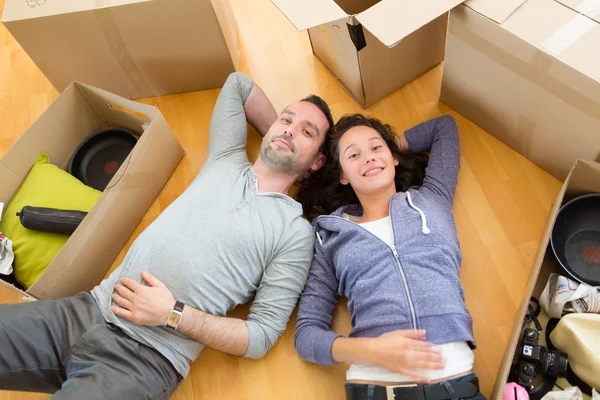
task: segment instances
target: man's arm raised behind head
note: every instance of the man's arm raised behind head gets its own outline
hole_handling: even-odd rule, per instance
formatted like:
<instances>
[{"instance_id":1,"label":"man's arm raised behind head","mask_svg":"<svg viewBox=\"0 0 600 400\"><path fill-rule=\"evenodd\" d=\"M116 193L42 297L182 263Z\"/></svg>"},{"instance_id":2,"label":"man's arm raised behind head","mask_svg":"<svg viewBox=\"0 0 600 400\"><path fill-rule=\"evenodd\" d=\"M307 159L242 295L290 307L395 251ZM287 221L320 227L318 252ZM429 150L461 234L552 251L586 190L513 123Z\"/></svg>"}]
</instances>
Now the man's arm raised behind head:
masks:
<instances>
[{"instance_id":1,"label":"man's arm raised behind head","mask_svg":"<svg viewBox=\"0 0 600 400\"><path fill-rule=\"evenodd\" d=\"M208 160L214 160L240 153L245 155L247 136L247 122L249 122L263 135L267 132L272 123L277 119L277 115L271 103L262 90L247 76L239 72L235 72L229 76L220 93L212 115L208 151Z\"/></svg>"},{"instance_id":2,"label":"man's arm raised behind head","mask_svg":"<svg viewBox=\"0 0 600 400\"><path fill-rule=\"evenodd\" d=\"M247 119L262 136L266 136L265 135L271 126L276 120L278 116L271 102L259 86L255 85L254 86L248 98L244 104L244 108Z\"/></svg>"}]
</instances>

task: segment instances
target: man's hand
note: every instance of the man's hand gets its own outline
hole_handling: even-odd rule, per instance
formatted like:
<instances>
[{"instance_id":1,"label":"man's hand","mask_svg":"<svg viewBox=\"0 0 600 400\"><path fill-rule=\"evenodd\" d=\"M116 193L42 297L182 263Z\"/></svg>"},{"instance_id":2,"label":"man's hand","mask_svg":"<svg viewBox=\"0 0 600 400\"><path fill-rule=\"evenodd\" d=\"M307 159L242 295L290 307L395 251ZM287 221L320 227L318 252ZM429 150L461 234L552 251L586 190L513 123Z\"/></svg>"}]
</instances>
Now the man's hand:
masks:
<instances>
[{"instance_id":1,"label":"man's hand","mask_svg":"<svg viewBox=\"0 0 600 400\"><path fill-rule=\"evenodd\" d=\"M312 174L313 173L312 169L309 169L306 171L298 177L295 183L298 184L309 178Z\"/></svg>"},{"instance_id":2,"label":"man's hand","mask_svg":"<svg viewBox=\"0 0 600 400\"><path fill-rule=\"evenodd\" d=\"M115 293L113 293L112 298L117 305L110 308L113 313L118 316L126 319L138 325L153 326L164 326L170 312L175 304L175 300L168 288L155 277L147 272L143 272L142 277L150 286L143 285L129 278L121 278L119 283L115 285Z\"/></svg>"},{"instance_id":3,"label":"man's hand","mask_svg":"<svg viewBox=\"0 0 600 400\"><path fill-rule=\"evenodd\" d=\"M163 326L175 304L175 300L168 288L155 277L147 272L143 272L142 277L150 286L139 283L129 278L121 278L119 284L115 285L115 291L112 296L113 301L118 305L110 308L115 315L126 319L138 325L153 326ZM246 323L239 319L216 316L211 315L186 305L184 314L178 327L179 332L207 346L233 355L242 356L246 353L249 343L249 332Z\"/></svg>"}]
</instances>

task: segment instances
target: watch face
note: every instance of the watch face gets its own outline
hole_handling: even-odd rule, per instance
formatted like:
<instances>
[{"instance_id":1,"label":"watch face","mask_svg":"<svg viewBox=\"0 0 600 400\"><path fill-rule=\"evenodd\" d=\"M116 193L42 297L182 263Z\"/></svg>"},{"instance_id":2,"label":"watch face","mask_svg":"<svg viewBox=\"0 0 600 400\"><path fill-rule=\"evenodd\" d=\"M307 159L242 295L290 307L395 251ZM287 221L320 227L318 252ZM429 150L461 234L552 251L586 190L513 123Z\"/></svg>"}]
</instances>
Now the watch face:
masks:
<instances>
[{"instance_id":1,"label":"watch face","mask_svg":"<svg viewBox=\"0 0 600 400\"><path fill-rule=\"evenodd\" d=\"M168 318L167 323L169 325L174 327L178 326L179 322L181 318L181 314L176 312L171 312Z\"/></svg>"}]
</instances>

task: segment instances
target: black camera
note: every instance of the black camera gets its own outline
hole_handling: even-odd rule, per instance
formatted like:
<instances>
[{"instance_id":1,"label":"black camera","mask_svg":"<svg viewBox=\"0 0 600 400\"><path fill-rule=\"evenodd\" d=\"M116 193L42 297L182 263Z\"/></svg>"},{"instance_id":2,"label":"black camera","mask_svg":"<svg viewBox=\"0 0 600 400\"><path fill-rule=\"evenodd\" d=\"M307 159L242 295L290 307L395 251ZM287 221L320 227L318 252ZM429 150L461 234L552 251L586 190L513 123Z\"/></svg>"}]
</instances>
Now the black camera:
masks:
<instances>
[{"instance_id":1,"label":"black camera","mask_svg":"<svg viewBox=\"0 0 600 400\"><path fill-rule=\"evenodd\" d=\"M534 378L539 374L543 376L545 380L552 377L554 382L559 377L565 377L567 373L568 363L567 355L557 350L550 350L543 346L539 346L539 333L537 329L528 328L524 331L522 344L520 350L520 358L518 376L518 384L522 386L530 392L534 391Z\"/></svg>"}]
</instances>

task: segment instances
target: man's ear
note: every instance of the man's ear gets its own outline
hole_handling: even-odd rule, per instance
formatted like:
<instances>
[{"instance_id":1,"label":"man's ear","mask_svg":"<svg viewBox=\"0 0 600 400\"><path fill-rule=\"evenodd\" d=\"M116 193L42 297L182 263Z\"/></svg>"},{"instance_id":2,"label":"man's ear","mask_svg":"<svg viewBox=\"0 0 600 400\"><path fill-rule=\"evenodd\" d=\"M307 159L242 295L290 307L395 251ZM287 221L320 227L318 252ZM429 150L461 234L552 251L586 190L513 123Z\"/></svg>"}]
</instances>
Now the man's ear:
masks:
<instances>
[{"instance_id":1,"label":"man's ear","mask_svg":"<svg viewBox=\"0 0 600 400\"><path fill-rule=\"evenodd\" d=\"M311 166L310 169L313 172L315 172L319 170L324 164L326 160L326 156L323 153L319 152L315 161Z\"/></svg>"}]
</instances>

